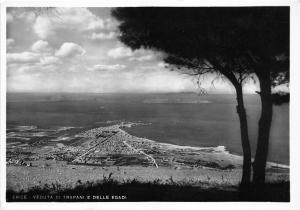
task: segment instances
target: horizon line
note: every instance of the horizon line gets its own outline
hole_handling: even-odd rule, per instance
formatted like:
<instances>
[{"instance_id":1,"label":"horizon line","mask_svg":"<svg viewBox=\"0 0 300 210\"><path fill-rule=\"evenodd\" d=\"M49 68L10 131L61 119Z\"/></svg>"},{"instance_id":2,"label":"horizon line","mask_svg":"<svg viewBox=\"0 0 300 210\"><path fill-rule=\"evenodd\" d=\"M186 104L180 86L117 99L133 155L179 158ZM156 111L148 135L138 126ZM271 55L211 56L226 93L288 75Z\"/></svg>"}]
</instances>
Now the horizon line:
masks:
<instances>
[{"instance_id":1,"label":"horizon line","mask_svg":"<svg viewBox=\"0 0 300 210\"><path fill-rule=\"evenodd\" d=\"M36 94L178 94L182 93L191 94L198 94L197 92L193 91L189 91L173 92L132 92L91 92L68 92L70 91L62 92L58 92L52 91L54 92L40 91L42 92L34 91L6 91L6 94L31 94L29 93ZM207 94L199 94L200 95L215 95L219 94L230 95L236 95L236 93L220 92L207 92ZM247 92L242 94L249 95L257 95L257 93L251 93Z\"/></svg>"}]
</instances>

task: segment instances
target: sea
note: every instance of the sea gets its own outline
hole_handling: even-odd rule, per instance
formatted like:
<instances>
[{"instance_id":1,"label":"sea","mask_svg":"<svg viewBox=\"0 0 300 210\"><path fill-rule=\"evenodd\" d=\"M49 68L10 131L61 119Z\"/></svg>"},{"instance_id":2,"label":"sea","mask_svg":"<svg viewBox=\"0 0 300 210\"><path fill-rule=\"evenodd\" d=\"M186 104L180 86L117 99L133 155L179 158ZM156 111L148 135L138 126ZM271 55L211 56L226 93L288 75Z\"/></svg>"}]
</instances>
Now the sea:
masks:
<instances>
[{"instance_id":1,"label":"sea","mask_svg":"<svg viewBox=\"0 0 300 210\"><path fill-rule=\"evenodd\" d=\"M236 111L236 96L229 94L216 94L200 95L188 92L186 93L106 93L101 94L95 93L7 93L7 134L6 143L11 146L20 147L30 141L38 141L46 138L50 141L61 142L69 142L78 131L125 122L137 122L142 124L125 129L132 135L170 144L197 147L215 147L222 146L231 153L242 155L239 121ZM279 106L274 106L274 110L270 138L268 161L289 165L289 103ZM259 96L256 94L244 96L246 106L250 140L253 157L254 156L257 142L257 131L261 108Z\"/></svg>"}]
</instances>

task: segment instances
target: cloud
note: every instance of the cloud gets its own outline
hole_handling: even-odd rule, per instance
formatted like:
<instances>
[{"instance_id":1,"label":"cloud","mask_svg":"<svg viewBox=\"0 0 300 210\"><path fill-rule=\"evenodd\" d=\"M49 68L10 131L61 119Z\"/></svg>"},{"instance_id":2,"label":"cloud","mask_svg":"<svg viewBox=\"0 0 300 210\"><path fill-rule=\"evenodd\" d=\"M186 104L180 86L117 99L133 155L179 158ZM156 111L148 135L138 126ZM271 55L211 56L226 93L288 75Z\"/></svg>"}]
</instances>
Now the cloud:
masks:
<instances>
[{"instance_id":1,"label":"cloud","mask_svg":"<svg viewBox=\"0 0 300 210\"><path fill-rule=\"evenodd\" d=\"M13 18L14 19L12 14L8 13L6 15L6 22L9 23L13 22Z\"/></svg>"},{"instance_id":2,"label":"cloud","mask_svg":"<svg viewBox=\"0 0 300 210\"><path fill-rule=\"evenodd\" d=\"M121 58L128 57L133 55L133 51L129 48L125 47L116 47L118 48L114 48L108 51L107 55L108 53L108 57L109 56L113 58Z\"/></svg>"},{"instance_id":3,"label":"cloud","mask_svg":"<svg viewBox=\"0 0 300 210\"><path fill-rule=\"evenodd\" d=\"M7 38L9 39L6 39L6 44L7 50L12 48L12 47L15 42L15 40L11 38Z\"/></svg>"},{"instance_id":4,"label":"cloud","mask_svg":"<svg viewBox=\"0 0 300 210\"><path fill-rule=\"evenodd\" d=\"M74 57L78 55L84 55L86 52L81 46L75 43L67 42L66 42L62 44L59 50L56 51L55 55L59 57Z\"/></svg>"},{"instance_id":5,"label":"cloud","mask_svg":"<svg viewBox=\"0 0 300 210\"><path fill-rule=\"evenodd\" d=\"M24 75L26 74L30 76L30 75L37 74L42 74L46 77L47 73L55 71L59 69L59 65L57 64L61 64L60 60L56 60L59 58L54 58L53 60L50 58L46 57L44 58L40 58L40 61L38 62L26 62L20 63L22 62L16 63L8 63L7 66L7 76L10 77L14 77L22 74Z\"/></svg>"},{"instance_id":6,"label":"cloud","mask_svg":"<svg viewBox=\"0 0 300 210\"><path fill-rule=\"evenodd\" d=\"M110 70L120 70L126 68L126 66L125 65L117 64L112 65L108 65L96 64L98 65L94 65L92 69L94 71Z\"/></svg>"},{"instance_id":7,"label":"cloud","mask_svg":"<svg viewBox=\"0 0 300 210\"><path fill-rule=\"evenodd\" d=\"M93 33L90 38L93 40L99 40L97 39L102 40L112 39L116 37L116 33L115 32L111 32L107 33L99 32L101 33Z\"/></svg>"},{"instance_id":8,"label":"cloud","mask_svg":"<svg viewBox=\"0 0 300 210\"><path fill-rule=\"evenodd\" d=\"M109 92L173 92L187 90L189 90L196 87L190 80L179 77L169 72L158 71L156 72L145 74L139 74L128 71L105 71L97 72L93 71L69 72L52 70L50 73L51 68L53 67L49 66L49 70L38 68L34 71L28 68L27 71L31 71L30 74L25 71L13 74L7 79L8 91L36 91L38 90L42 92L98 92L102 93Z\"/></svg>"},{"instance_id":9,"label":"cloud","mask_svg":"<svg viewBox=\"0 0 300 210\"><path fill-rule=\"evenodd\" d=\"M132 57L128 59L131 61L139 61L141 62L148 61L160 60L164 57L162 52L156 51L145 49L140 49L135 51Z\"/></svg>"},{"instance_id":10,"label":"cloud","mask_svg":"<svg viewBox=\"0 0 300 210\"><path fill-rule=\"evenodd\" d=\"M159 62L157 65L158 67L162 68L166 68L170 65L168 64L163 62Z\"/></svg>"},{"instance_id":11,"label":"cloud","mask_svg":"<svg viewBox=\"0 0 300 210\"><path fill-rule=\"evenodd\" d=\"M39 16L36 20L34 25L33 26L34 31L40 38L44 39L55 34L54 28L53 28L52 24L53 24L49 18L44 18L46 17Z\"/></svg>"},{"instance_id":12,"label":"cloud","mask_svg":"<svg viewBox=\"0 0 300 210\"><path fill-rule=\"evenodd\" d=\"M60 87L59 85L60 81L56 81L55 78L51 77L51 75L45 75L41 72L34 72L36 73L28 74L17 74L7 78L7 87L8 91L36 92L37 90L42 92L53 91L59 91Z\"/></svg>"},{"instance_id":13,"label":"cloud","mask_svg":"<svg viewBox=\"0 0 300 210\"><path fill-rule=\"evenodd\" d=\"M138 61L142 62L147 61L152 61L158 58L162 57L162 53L150 50L142 49L137 50L133 51L129 48L124 46L120 46L109 50L107 54L110 57L116 59L124 58L128 57L128 60L131 61Z\"/></svg>"},{"instance_id":14,"label":"cloud","mask_svg":"<svg viewBox=\"0 0 300 210\"><path fill-rule=\"evenodd\" d=\"M37 17L35 22L33 26L34 31L40 38L44 39L50 36L55 35L58 30L65 29L70 30L76 32L93 31L106 30L110 30L115 27L115 22L109 18L102 19L95 15L86 8L57 8L57 15L39 16Z\"/></svg>"},{"instance_id":15,"label":"cloud","mask_svg":"<svg viewBox=\"0 0 300 210\"><path fill-rule=\"evenodd\" d=\"M40 55L36 53L30 52L23 52L21 53L7 53L7 63L31 63L38 62L40 59Z\"/></svg>"},{"instance_id":16,"label":"cloud","mask_svg":"<svg viewBox=\"0 0 300 210\"><path fill-rule=\"evenodd\" d=\"M99 20L93 20L88 22L87 28L84 30L96 30L103 29L105 26L105 24L103 20L101 19L97 19Z\"/></svg>"},{"instance_id":17,"label":"cloud","mask_svg":"<svg viewBox=\"0 0 300 210\"><path fill-rule=\"evenodd\" d=\"M133 57L128 60L132 61L149 61L155 58L154 57L153 55L145 55L143 56L137 57Z\"/></svg>"},{"instance_id":18,"label":"cloud","mask_svg":"<svg viewBox=\"0 0 300 210\"><path fill-rule=\"evenodd\" d=\"M44 57L40 59L40 64L43 65L49 65L61 63L60 59L54 56L46 56L48 57Z\"/></svg>"},{"instance_id":19,"label":"cloud","mask_svg":"<svg viewBox=\"0 0 300 210\"><path fill-rule=\"evenodd\" d=\"M51 50L51 49L47 41L40 40L36 42L35 42L32 46L31 48L33 52L44 53L50 52Z\"/></svg>"},{"instance_id":20,"label":"cloud","mask_svg":"<svg viewBox=\"0 0 300 210\"><path fill-rule=\"evenodd\" d=\"M36 14L29 8L23 10L23 12L21 7L20 10L20 11L15 13L15 17L19 19L25 20L26 22L30 23L34 22L36 18Z\"/></svg>"},{"instance_id":21,"label":"cloud","mask_svg":"<svg viewBox=\"0 0 300 210\"><path fill-rule=\"evenodd\" d=\"M118 34L115 23L110 15L110 8L92 8L93 14L87 8L58 8L55 15L47 14L36 16L27 9L14 12L15 8L11 8L8 12L8 22L16 20L9 24L8 30L7 49L13 47L13 53L7 52L7 81L8 91L37 91L66 92L164 92L192 90L198 86L191 78L186 78L179 73L163 68L168 65L162 62L163 54L146 49L133 50L119 42L116 38ZM227 83L219 83L215 87L225 91ZM206 80L204 87L210 87L210 81Z\"/></svg>"}]
</instances>

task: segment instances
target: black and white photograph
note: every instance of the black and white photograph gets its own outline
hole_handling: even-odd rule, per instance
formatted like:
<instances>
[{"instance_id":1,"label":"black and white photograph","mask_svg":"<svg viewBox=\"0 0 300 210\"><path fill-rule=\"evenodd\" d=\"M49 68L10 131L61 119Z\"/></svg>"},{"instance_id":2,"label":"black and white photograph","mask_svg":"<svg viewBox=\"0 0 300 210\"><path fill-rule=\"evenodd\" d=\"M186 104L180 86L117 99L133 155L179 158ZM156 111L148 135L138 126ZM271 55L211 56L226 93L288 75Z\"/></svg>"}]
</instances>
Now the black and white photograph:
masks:
<instances>
[{"instance_id":1,"label":"black and white photograph","mask_svg":"<svg viewBox=\"0 0 300 210\"><path fill-rule=\"evenodd\" d=\"M290 65L291 29L291 9L290 5L254 6L144 6L87 7L83 3L80 7L42 6L5 6L6 35L5 66L5 89L1 99L1 105L5 106L1 129L4 145L5 180L5 203L32 202L218 202L263 202L288 203L292 201L290 189L294 186L290 179L291 148L290 141L290 72L295 71Z\"/></svg>"}]
</instances>

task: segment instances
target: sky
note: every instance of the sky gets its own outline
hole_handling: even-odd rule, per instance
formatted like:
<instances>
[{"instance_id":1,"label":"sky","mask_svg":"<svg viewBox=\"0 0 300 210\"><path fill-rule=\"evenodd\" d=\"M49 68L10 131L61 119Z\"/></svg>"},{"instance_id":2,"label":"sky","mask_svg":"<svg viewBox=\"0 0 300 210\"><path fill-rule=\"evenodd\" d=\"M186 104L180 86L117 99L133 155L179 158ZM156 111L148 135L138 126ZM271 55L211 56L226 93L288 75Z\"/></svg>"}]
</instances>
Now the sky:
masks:
<instances>
[{"instance_id":1,"label":"sky","mask_svg":"<svg viewBox=\"0 0 300 210\"><path fill-rule=\"evenodd\" d=\"M111 8L57 8L55 12L39 14L32 9L16 8L7 8L7 92L86 92L109 93L136 92L140 93L155 92L171 92L198 91L197 79L176 71L170 71L167 64L163 62L164 53L155 51L142 49L133 51L118 40L118 23L110 14ZM234 88L225 80L212 75L207 75L200 79L201 88L205 89L210 93L234 93ZM244 86L244 93L254 93L257 88L257 84L250 82Z\"/></svg>"}]
</instances>

